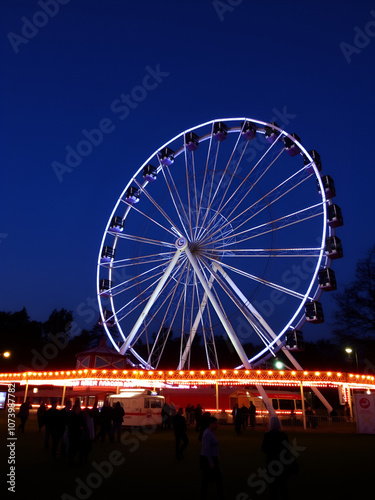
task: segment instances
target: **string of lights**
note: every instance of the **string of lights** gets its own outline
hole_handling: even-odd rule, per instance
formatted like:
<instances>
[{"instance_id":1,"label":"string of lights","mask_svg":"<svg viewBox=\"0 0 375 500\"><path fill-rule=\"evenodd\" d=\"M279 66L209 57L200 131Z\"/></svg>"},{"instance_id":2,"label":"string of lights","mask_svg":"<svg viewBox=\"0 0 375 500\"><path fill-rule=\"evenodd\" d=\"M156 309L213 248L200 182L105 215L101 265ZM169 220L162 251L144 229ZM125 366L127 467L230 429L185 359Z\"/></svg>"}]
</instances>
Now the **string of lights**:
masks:
<instances>
[{"instance_id":1,"label":"string of lights","mask_svg":"<svg viewBox=\"0 0 375 500\"><path fill-rule=\"evenodd\" d=\"M296 386L304 386L327 387L335 387L346 385L357 390L375 390L375 379L374 375L336 372L332 371L266 370L227 369L219 370L148 370L134 369L130 370L88 369L81 369L77 370L25 372L17 373L0 373L0 383L12 383L36 385L73 386L133 387L196 386L204 386L216 384L220 386L253 385Z\"/></svg>"}]
</instances>

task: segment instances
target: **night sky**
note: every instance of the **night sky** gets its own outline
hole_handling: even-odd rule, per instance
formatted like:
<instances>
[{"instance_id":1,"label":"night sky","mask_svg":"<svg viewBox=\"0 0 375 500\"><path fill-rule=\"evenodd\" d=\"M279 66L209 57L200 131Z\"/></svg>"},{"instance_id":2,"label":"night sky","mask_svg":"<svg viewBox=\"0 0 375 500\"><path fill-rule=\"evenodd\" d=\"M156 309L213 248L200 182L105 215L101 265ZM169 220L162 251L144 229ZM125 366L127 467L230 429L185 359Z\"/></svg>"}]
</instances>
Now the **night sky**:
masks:
<instances>
[{"instance_id":1,"label":"night sky","mask_svg":"<svg viewBox=\"0 0 375 500\"><path fill-rule=\"evenodd\" d=\"M374 107L375 3L368 1L263 1L257 0L189 1L55 0L2 0L0 4L1 98L0 134L1 156L1 310L14 312L26 307L31 319L46 321L54 308L72 310L79 327L89 329L98 318L96 299L96 267L101 240L112 209L130 177L156 149L184 130L215 118L244 116L265 121L275 121L289 132L297 133L306 149L316 149L322 158L323 172L334 179L337 192L335 202L342 208L345 225L336 232L343 242L344 258L333 263L340 290L354 278L355 265L375 242L373 230L375 165L372 138ZM311 340L328 335L332 321L333 299L327 293L323 299L327 322L322 325L307 325L305 337ZM89 135L95 144L85 149L81 144Z\"/></svg>"}]
</instances>

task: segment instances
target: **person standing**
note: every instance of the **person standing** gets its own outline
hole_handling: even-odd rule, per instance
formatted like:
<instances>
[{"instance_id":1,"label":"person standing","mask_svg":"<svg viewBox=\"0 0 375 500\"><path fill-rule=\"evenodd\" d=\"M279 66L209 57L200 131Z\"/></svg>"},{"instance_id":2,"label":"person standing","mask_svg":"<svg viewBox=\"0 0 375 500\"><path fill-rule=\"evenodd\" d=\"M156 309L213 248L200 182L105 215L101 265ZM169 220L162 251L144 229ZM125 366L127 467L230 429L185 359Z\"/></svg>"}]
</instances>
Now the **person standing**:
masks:
<instances>
[{"instance_id":1,"label":"person standing","mask_svg":"<svg viewBox=\"0 0 375 500\"><path fill-rule=\"evenodd\" d=\"M241 434L242 418L242 413L237 403L236 403L233 408L232 413L233 420L235 428L235 430L237 434Z\"/></svg>"},{"instance_id":2,"label":"person standing","mask_svg":"<svg viewBox=\"0 0 375 500\"><path fill-rule=\"evenodd\" d=\"M189 440L186 432L187 426L185 417L183 415L183 408L179 408L178 411L173 419L172 424L175 437L175 449L176 457L179 461L184 458L183 454L189 443Z\"/></svg>"},{"instance_id":3,"label":"person standing","mask_svg":"<svg viewBox=\"0 0 375 500\"><path fill-rule=\"evenodd\" d=\"M112 440L114 440L115 436L116 433L117 435L117 441L120 442L122 427L123 420L125 415L125 412L119 401L117 401L114 406L113 408L113 412L112 419L113 417L112 432Z\"/></svg>"},{"instance_id":4,"label":"person standing","mask_svg":"<svg viewBox=\"0 0 375 500\"><path fill-rule=\"evenodd\" d=\"M18 426L18 430L22 433L24 433L25 423L29 416L29 410L32 408L29 397L27 397L26 401L25 401L21 404L20 409L18 415L21 421L20 425Z\"/></svg>"},{"instance_id":5,"label":"person standing","mask_svg":"<svg viewBox=\"0 0 375 500\"><path fill-rule=\"evenodd\" d=\"M280 419L276 416L271 416L269 423L269 430L265 433L262 444L261 449L266 455L267 471L269 476L269 498L272 500L277 499L288 500L288 478L293 462L296 466L295 458L290 456L288 435L282 429Z\"/></svg>"},{"instance_id":6,"label":"person standing","mask_svg":"<svg viewBox=\"0 0 375 500\"><path fill-rule=\"evenodd\" d=\"M252 401L251 403L250 401L249 409L250 425L250 426L253 430L254 429L256 422L256 408Z\"/></svg>"},{"instance_id":7,"label":"person standing","mask_svg":"<svg viewBox=\"0 0 375 500\"><path fill-rule=\"evenodd\" d=\"M218 424L216 417L209 417L208 426L204 432L202 438L202 445L200 457L200 467L202 475L201 490L200 500L205 500L207 497L209 483L215 483L217 488L218 498L221 500L224 498L223 491L222 474L219 465L219 441L215 434Z\"/></svg>"},{"instance_id":8,"label":"person standing","mask_svg":"<svg viewBox=\"0 0 375 500\"><path fill-rule=\"evenodd\" d=\"M104 404L100 412L100 431L98 436L103 444L107 433L111 442L113 441L112 436L113 408L109 404L109 400L105 400Z\"/></svg>"},{"instance_id":9,"label":"person standing","mask_svg":"<svg viewBox=\"0 0 375 500\"><path fill-rule=\"evenodd\" d=\"M44 402L42 402L39 407L37 411L37 416L39 432L41 432L42 427L45 425L45 415L47 410L46 406Z\"/></svg>"}]
</instances>

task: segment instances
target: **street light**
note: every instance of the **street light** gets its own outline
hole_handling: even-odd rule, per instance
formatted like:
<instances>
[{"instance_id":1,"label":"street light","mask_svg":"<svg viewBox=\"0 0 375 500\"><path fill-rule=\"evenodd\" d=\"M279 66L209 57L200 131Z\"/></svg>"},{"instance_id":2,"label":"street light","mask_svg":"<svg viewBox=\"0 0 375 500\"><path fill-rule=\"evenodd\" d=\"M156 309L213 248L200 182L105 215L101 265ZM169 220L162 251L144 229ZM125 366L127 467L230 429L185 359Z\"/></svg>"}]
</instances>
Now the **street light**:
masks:
<instances>
[{"instance_id":1,"label":"street light","mask_svg":"<svg viewBox=\"0 0 375 500\"><path fill-rule=\"evenodd\" d=\"M9 351L4 351L6 352L2 353L3 357L8 358L9 358L11 354L10 353Z\"/></svg>"},{"instance_id":2,"label":"street light","mask_svg":"<svg viewBox=\"0 0 375 500\"><path fill-rule=\"evenodd\" d=\"M348 355L349 355L349 359L351 360L351 355L354 351L354 353L356 364L357 372L358 370L358 359L356 350L350 347L346 347L345 350Z\"/></svg>"}]
</instances>

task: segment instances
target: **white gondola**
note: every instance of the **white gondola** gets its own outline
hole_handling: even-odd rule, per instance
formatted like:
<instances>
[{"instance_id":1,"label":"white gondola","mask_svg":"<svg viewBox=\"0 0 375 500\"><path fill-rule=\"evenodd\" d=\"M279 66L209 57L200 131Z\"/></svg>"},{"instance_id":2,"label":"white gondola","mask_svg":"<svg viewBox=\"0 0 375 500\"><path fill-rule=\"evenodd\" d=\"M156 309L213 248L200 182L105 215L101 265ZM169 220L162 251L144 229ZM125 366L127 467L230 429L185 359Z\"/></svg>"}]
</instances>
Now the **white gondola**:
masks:
<instances>
[{"instance_id":1,"label":"white gondola","mask_svg":"<svg viewBox=\"0 0 375 500\"><path fill-rule=\"evenodd\" d=\"M306 320L311 323L323 323L324 321L324 316L322 306L320 302L316 301L312 301L305 304L305 312Z\"/></svg>"},{"instance_id":2,"label":"white gondola","mask_svg":"<svg viewBox=\"0 0 375 500\"><path fill-rule=\"evenodd\" d=\"M292 157L297 155L300 153L300 149L290 137L286 136L284 139L284 143L286 152ZM298 135L292 132L291 137L300 143L300 139Z\"/></svg>"},{"instance_id":3,"label":"white gondola","mask_svg":"<svg viewBox=\"0 0 375 500\"><path fill-rule=\"evenodd\" d=\"M331 199L336 196L336 192L335 185L333 179L328 175L326 175L321 177L325 193L327 199ZM320 186L318 182L318 190L320 194Z\"/></svg>"},{"instance_id":4,"label":"white gondola","mask_svg":"<svg viewBox=\"0 0 375 500\"><path fill-rule=\"evenodd\" d=\"M118 233L123 232L124 224L122 217L116 216L115 215L112 219L110 226L110 230Z\"/></svg>"},{"instance_id":5,"label":"white gondola","mask_svg":"<svg viewBox=\"0 0 375 500\"><path fill-rule=\"evenodd\" d=\"M335 228L343 225L344 224L343 219L342 212L339 206L335 204L333 204L328 206L328 218L327 222L329 226Z\"/></svg>"},{"instance_id":6,"label":"white gondola","mask_svg":"<svg viewBox=\"0 0 375 500\"><path fill-rule=\"evenodd\" d=\"M112 281L107 279L101 279L100 282L99 288L99 292L102 297L108 297L111 295L110 291L109 291L112 286Z\"/></svg>"},{"instance_id":7,"label":"white gondola","mask_svg":"<svg viewBox=\"0 0 375 500\"><path fill-rule=\"evenodd\" d=\"M329 291L336 290L337 288L337 284L335 274L333 270L329 268L324 268L318 272L318 276L319 286L322 290Z\"/></svg>"},{"instance_id":8,"label":"white gondola","mask_svg":"<svg viewBox=\"0 0 375 500\"><path fill-rule=\"evenodd\" d=\"M335 259L342 258L343 256L343 251L341 241L337 236L330 236L326 238L325 251L326 256L333 260Z\"/></svg>"},{"instance_id":9,"label":"white gondola","mask_svg":"<svg viewBox=\"0 0 375 500\"><path fill-rule=\"evenodd\" d=\"M108 246L105 246L103 249L101 256L101 263L111 262L113 260L115 253L113 248Z\"/></svg>"},{"instance_id":10,"label":"white gondola","mask_svg":"<svg viewBox=\"0 0 375 500\"><path fill-rule=\"evenodd\" d=\"M169 166L173 164L174 160L174 151L171 149L167 147L166 147L160 151L159 154L160 163L163 165Z\"/></svg>"},{"instance_id":11,"label":"white gondola","mask_svg":"<svg viewBox=\"0 0 375 500\"><path fill-rule=\"evenodd\" d=\"M252 122L248 121L244 121L246 122L242 122L242 136L247 140L251 140L255 138L256 137L257 129L255 125Z\"/></svg>"},{"instance_id":12,"label":"white gondola","mask_svg":"<svg viewBox=\"0 0 375 500\"><path fill-rule=\"evenodd\" d=\"M293 330L287 331L286 336L285 347L290 351L299 351L304 350L303 332L299 330Z\"/></svg>"},{"instance_id":13,"label":"white gondola","mask_svg":"<svg viewBox=\"0 0 375 500\"><path fill-rule=\"evenodd\" d=\"M318 152L314 150L311 150L308 152L319 172L323 169L322 168L321 158ZM309 158L305 155L304 156L304 166L305 164L307 172L312 172L313 170L312 163L311 163Z\"/></svg>"},{"instance_id":14,"label":"white gondola","mask_svg":"<svg viewBox=\"0 0 375 500\"><path fill-rule=\"evenodd\" d=\"M185 134L185 144L187 149L192 152L193 151L197 150L199 145L199 139L198 135L193 132L187 132L189 133Z\"/></svg>"},{"instance_id":15,"label":"white gondola","mask_svg":"<svg viewBox=\"0 0 375 500\"><path fill-rule=\"evenodd\" d=\"M276 129L270 126L265 126L265 137L268 142L272 144L273 143L274 143L279 136L280 134L280 132ZM274 122L272 122L271 125L278 127L278 125Z\"/></svg>"},{"instance_id":16,"label":"white gondola","mask_svg":"<svg viewBox=\"0 0 375 500\"><path fill-rule=\"evenodd\" d=\"M150 164L147 164L143 169L143 178L149 182L153 182L156 180L157 174L156 176L157 171L156 167Z\"/></svg>"},{"instance_id":17,"label":"white gondola","mask_svg":"<svg viewBox=\"0 0 375 500\"><path fill-rule=\"evenodd\" d=\"M137 203L139 202L140 194L138 188L132 186L128 188L126 192L125 199L128 203L133 204Z\"/></svg>"},{"instance_id":18,"label":"white gondola","mask_svg":"<svg viewBox=\"0 0 375 500\"><path fill-rule=\"evenodd\" d=\"M221 122L215 122L213 128L213 134L215 138L219 141L226 139L227 135L227 126L225 123Z\"/></svg>"}]
</instances>

